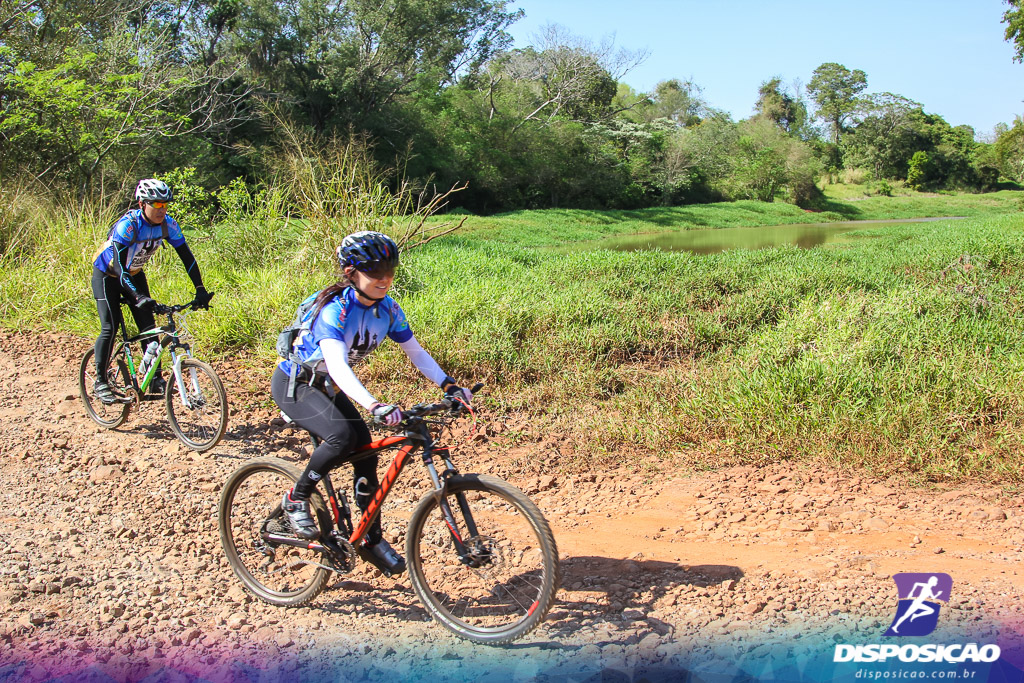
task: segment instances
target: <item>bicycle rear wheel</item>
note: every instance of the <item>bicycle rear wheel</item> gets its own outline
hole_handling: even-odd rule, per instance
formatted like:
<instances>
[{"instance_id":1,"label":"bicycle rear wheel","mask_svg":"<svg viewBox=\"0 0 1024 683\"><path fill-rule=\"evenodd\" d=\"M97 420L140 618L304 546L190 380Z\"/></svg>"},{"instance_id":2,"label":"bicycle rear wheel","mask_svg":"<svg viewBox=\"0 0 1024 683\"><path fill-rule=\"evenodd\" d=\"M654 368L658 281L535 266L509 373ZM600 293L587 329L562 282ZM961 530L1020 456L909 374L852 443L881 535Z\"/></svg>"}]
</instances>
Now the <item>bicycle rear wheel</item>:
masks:
<instances>
[{"instance_id":1,"label":"bicycle rear wheel","mask_svg":"<svg viewBox=\"0 0 1024 683\"><path fill-rule=\"evenodd\" d=\"M281 506L281 499L302 473L283 461L273 458L250 461L234 472L225 483L219 503L218 525L221 542L231 568L247 589L260 599L276 606L299 606L312 600L323 588L329 577L329 570L320 565L329 561L318 552L302 547L275 544L263 539L263 531L291 536L291 530ZM320 496L315 494L310 500L322 531L330 529L329 516Z\"/></svg>"},{"instance_id":2,"label":"bicycle rear wheel","mask_svg":"<svg viewBox=\"0 0 1024 683\"><path fill-rule=\"evenodd\" d=\"M107 374L108 384L119 402L112 404L105 404L93 395L96 378L94 355L95 349L90 349L84 356L81 362L79 376L79 389L80 397L91 419L101 426L110 429L118 427L126 420L130 410L130 399L134 393L129 380L128 369L122 357L112 358L108 366Z\"/></svg>"},{"instance_id":3,"label":"bicycle rear wheel","mask_svg":"<svg viewBox=\"0 0 1024 683\"><path fill-rule=\"evenodd\" d=\"M172 376L166 387L165 400L167 416L175 435L189 448L198 452L204 452L214 447L222 438L227 426L228 410L226 394L222 384L212 367L205 363L191 358L184 358L181 362L181 378L185 391L184 395L180 393L176 377Z\"/></svg>"},{"instance_id":4,"label":"bicycle rear wheel","mask_svg":"<svg viewBox=\"0 0 1024 683\"><path fill-rule=\"evenodd\" d=\"M556 544L549 526L539 509L523 493L503 480L485 475L460 475L448 480L446 500L453 513L467 554L460 558L436 496L432 492L421 500L411 518L406 541L406 550L412 584L419 598L435 620L459 636L475 642L491 644L506 643L521 637L536 627L546 615L553 602L558 588L560 571Z\"/></svg>"}]
</instances>

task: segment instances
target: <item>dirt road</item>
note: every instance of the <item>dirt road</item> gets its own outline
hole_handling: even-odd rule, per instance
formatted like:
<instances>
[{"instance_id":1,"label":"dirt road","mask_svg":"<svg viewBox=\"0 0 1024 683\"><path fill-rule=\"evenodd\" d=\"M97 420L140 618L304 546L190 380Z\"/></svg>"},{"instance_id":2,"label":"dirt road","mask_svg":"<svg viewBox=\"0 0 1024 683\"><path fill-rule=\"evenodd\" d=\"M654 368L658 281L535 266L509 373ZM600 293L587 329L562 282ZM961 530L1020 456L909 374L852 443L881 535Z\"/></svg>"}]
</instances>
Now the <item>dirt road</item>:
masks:
<instances>
[{"instance_id":1,"label":"dirt road","mask_svg":"<svg viewBox=\"0 0 1024 683\"><path fill-rule=\"evenodd\" d=\"M159 672L211 679L252 680L254 671L270 679L296 671L344 671L348 679L386 675L435 680L476 678L502 669L503 680L653 664L690 668L760 656L794 658L834 637L875 642L891 621L897 603L894 572L945 572L955 583L935 637L999 641L1010 658L1024 641L1024 505L993 487L967 486L921 490L819 468L785 464L698 474L606 472L586 475L538 471L545 454L541 444L511 444L497 425L487 438L462 439L455 458L462 469L503 476L531 495L552 522L564 566L563 588L546 624L511 649L483 648L461 642L430 621L403 576L391 581L366 568L338 580L309 607L287 611L254 601L241 589L224 560L215 528L219 484L245 459L269 454L301 463L305 439L281 423L268 403L266 374L218 363L232 406L228 434L214 451L195 455L179 445L168 427L159 402L148 403L118 431L102 430L88 419L77 397L77 367L91 340L48 334L0 334L0 676L39 680L93 670L118 680L138 680ZM401 481L384 527L424 493L418 473ZM513 463L534 462L529 472Z\"/></svg>"}]
</instances>

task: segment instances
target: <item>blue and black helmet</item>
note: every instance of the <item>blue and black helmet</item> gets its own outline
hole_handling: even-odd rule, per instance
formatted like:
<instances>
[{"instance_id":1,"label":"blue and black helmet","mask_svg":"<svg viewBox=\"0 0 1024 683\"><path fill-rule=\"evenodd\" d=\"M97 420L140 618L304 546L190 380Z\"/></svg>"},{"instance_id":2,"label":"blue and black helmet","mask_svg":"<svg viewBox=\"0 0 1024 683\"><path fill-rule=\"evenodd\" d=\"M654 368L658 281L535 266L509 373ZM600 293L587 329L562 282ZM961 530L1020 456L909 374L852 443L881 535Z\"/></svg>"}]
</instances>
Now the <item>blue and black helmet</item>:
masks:
<instances>
[{"instance_id":1,"label":"blue and black helmet","mask_svg":"<svg viewBox=\"0 0 1024 683\"><path fill-rule=\"evenodd\" d=\"M336 252L340 266L344 269L350 266L362 271L376 270L382 267L394 269L398 264L399 260L398 247L392 239L383 233L372 231L359 231L345 237Z\"/></svg>"}]
</instances>

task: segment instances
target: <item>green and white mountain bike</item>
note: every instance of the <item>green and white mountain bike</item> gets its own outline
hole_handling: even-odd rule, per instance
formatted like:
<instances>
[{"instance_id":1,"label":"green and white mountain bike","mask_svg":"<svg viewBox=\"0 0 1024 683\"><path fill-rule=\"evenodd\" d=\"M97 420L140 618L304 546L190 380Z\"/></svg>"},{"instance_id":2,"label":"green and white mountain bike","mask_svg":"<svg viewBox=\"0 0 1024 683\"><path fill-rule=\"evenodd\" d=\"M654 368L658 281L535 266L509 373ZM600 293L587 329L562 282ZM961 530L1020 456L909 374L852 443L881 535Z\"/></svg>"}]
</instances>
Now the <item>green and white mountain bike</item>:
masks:
<instances>
[{"instance_id":1,"label":"green and white mountain bike","mask_svg":"<svg viewBox=\"0 0 1024 683\"><path fill-rule=\"evenodd\" d=\"M102 427L113 429L124 423L133 405L140 405L155 377L165 355L170 354L172 373L163 396L168 419L175 435L190 449L201 452L211 449L219 442L226 430L228 414L226 394L221 381L211 366L192 357L190 346L185 340L188 336L186 321L188 312L195 309L191 303L170 306L157 304L154 309L155 315L167 315L166 324L129 338L124 319L121 323L121 341L112 352L108 367L108 383L118 401L105 404L93 395L95 377L94 349L90 349L82 358L79 375L80 396L90 417ZM142 358L142 350L154 338L159 338L159 349L155 358L142 373L135 359ZM138 356L134 350L138 344Z\"/></svg>"}]
</instances>

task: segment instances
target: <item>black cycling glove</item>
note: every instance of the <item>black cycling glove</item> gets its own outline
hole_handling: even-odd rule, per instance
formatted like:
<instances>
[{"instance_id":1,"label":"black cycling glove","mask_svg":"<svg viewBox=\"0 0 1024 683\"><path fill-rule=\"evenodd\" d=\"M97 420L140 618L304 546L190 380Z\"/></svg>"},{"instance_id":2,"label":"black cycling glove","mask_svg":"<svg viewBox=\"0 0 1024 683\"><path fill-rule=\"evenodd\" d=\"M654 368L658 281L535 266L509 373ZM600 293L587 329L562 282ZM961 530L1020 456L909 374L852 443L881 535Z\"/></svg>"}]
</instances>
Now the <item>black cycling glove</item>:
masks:
<instances>
[{"instance_id":1,"label":"black cycling glove","mask_svg":"<svg viewBox=\"0 0 1024 683\"><path fill-rule=\"evenodd\" d=\"M454 399L458 402L464 403L467 407L471 405L473 395L469 389L463 388L453 383L447 385L444 389L445 396L448 398Z\"/></svg>"},{"instance_id":2,"label":"black cycling glove","mask_svg":"<svg viewBox=\"0 0 1024 683\"><path fill-rule=\"evenodd\" d=\"M133 304L136 309L143 311L151 311L156 306L157 302L150 297L139 295Z\"/></svg>"},{"instance_id":3,"label":"black cycling glove","mask_svg":"<svg viewBox=\"0 0 1024 683\"><path fill-rule=\"evenodd\" d=\"M214 294L209 292L203 287L200 287L196 289L195 297L192 303L192 307L195 309L205 309L209 308L209 303Z\"/></svg>"}]
</instances>

